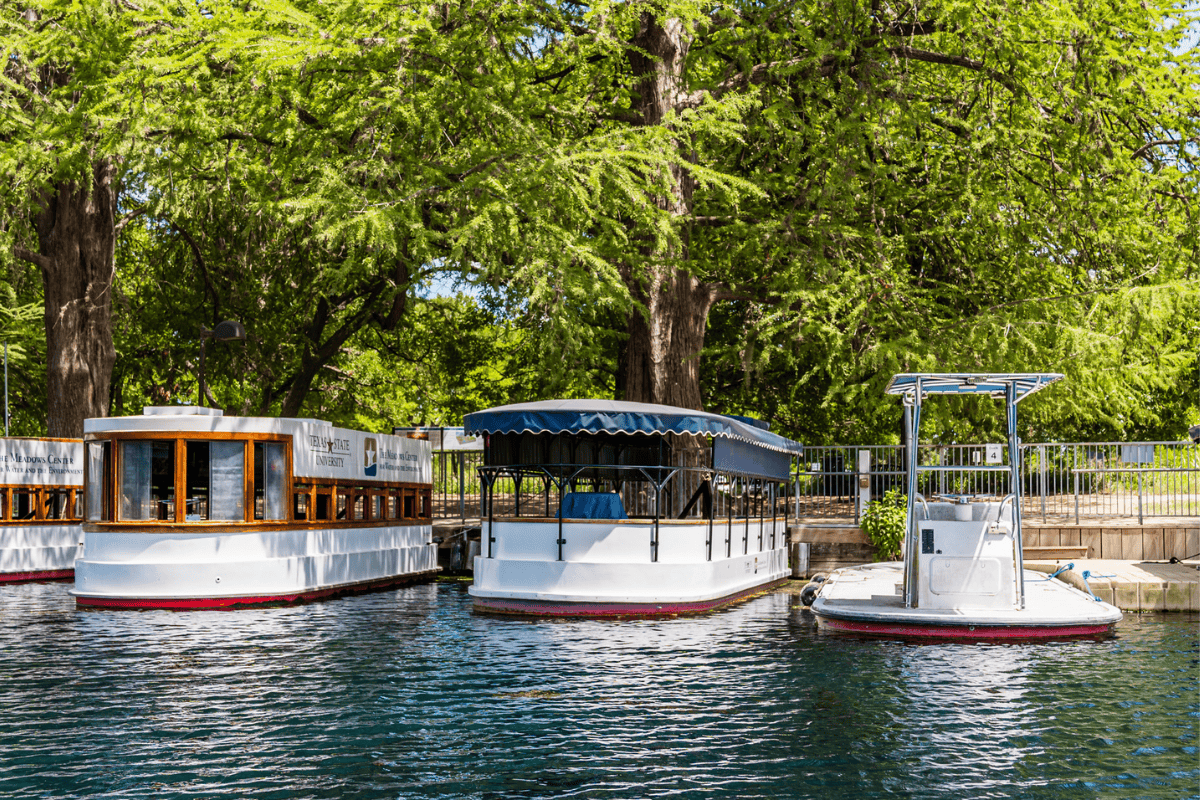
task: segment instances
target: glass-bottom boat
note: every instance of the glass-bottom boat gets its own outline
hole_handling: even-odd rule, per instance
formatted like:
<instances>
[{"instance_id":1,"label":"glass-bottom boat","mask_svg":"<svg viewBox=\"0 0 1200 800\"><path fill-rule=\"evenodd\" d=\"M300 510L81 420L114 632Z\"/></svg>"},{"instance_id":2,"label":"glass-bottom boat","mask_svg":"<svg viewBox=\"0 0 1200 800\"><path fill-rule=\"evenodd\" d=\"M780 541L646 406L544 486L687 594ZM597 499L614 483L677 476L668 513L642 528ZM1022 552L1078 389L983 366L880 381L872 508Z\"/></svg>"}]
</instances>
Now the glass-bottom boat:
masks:
<instances>
[{"instance_id":1,"label":"glass-bottom boat","mask_svg":"<svg viewBox=\"0 0 1200 800\"><path fill-rule=\"evenodd\" d=\"M477 610L496 613L586 617L674 615L709 611L767 590L787 579L787 490L793 457L803 452L800 444L768 431L762 422L658 405L595 400L561 400L501 407L466 415L466 433L486 435L484 465L479 471L485 488L481 552L474 560L474 581L469 591Z\"/></svg>"},{"instance_id":2,"label":"glass-bottom boat","mask_svg":"<svg viewBox=\"0 0 1200 800\"><path fill-rule=\"evenodd\" d=\"M80 549L83 467L83 446L81 440L69 439L4 437L0 441L0 579L0 583L73 579L76 558Z\"/></svg>"},{"instance_id":3,"label":"glass-bottom boat","mask_svg":"<svg viewBox=\"0 0 1200 800\"><path fill-rule=\"evenodd\" d=\"M189 609L303 601L434 577L438 567L431 520L431 454L429 441L336 428L318 420L227 417L217 410L186 406L146 408L142 416L88 420L85 424L86 472L86 517L73 594L79 606Z\"/></svg>"}]
</instances>

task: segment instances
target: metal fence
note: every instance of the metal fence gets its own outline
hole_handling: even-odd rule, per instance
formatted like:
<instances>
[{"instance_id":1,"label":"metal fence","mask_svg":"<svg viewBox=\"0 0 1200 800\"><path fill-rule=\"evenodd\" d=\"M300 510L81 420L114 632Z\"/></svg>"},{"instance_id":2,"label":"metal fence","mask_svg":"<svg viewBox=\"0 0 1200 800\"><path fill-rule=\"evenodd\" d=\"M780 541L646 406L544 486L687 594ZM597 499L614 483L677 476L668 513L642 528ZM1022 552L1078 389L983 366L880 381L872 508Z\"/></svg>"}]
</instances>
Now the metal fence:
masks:
<instances>
[{"instance_id":1,"label":"metal fence","mask_svg":"<svg viewBox=\"0 0 1200 800\"><path fill-rule=\"evenodd\" d=\"M482 485L478 470L483 464L483 451L433 451L433 514L435 518L478 519L481 515Z\"/></svg>"},{"instance_id":2,"label":"metal fence","mask_svg":"<svg viewBox=\"0 0 1200 800\"><path fill-rule=\"evenodd\" d=\"M1181 442L1102 443L1033 443L1019 447L1025 518L1079 523L1084 518L1200 517L1200 445ZM794 518L857 523L866 502L883 496L889 489L906 490L904 447L875 445L806 447L803 463L796 465ZM971 445L919 445L920 464L960 468L920 474L919 491L928 498L939 495L986 495L1001 497L1011 492L1009 473L972 471L972 465L1008 464L1008 448L1000 444ZM434 515L438 518L478 519L481 515L482 489L478 471L484 460L482 451L435 451L433 455ZM517 485L502 481L496 485L497 508L517 505ZM522 503L546 502L542 485L521 487Z\"/></svg>"},{"instance_id":3,"label":"metal fence","mask_svg":"<svg viewBox=\"0 0 1200 800\"><path fill-rule=\"evenodd\" d=\"M1020 445L1020 475L1025 517L1079 522L1083 518L1181 517L1200 516L1200 446L1183 442L1034 443ZM796 518L858 521L864 504L893 488L905 491L904 447L896 446L806 447L804 461L797 473ZM999 444L975 445L920 445L918 458L922 465L947 467L951 469L919 475L919 491L927 497L942 495L1003 496L1011 492L1009 473L971 471L972 465L1008 465L1007 447Z\"/></svg>"}]
</instances>

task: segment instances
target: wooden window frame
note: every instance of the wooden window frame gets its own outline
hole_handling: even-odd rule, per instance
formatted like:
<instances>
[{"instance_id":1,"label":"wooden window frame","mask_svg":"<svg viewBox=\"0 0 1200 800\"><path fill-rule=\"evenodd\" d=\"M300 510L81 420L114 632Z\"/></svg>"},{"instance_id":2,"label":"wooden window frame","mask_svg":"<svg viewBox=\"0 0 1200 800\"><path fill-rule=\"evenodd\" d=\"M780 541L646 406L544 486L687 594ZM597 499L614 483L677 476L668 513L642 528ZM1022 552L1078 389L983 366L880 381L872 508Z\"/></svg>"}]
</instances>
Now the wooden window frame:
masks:
<instances>
[{"instance_id":1,"label":"wooden window frame","mask_svg":"<svg viewBox=\"0 0 1200 800\"><path fill-rule=\"evenodd\" d=\"M89 444L109 444L109 468L100 481L112 519L81 520L96 525L134 528L163 525L253 528L258 527L302 526L306 528L380 526L398 521L425 522L432 519L432 486L428 484L321 478L294 475L292 436L248 433L158 431L114 432L87 437L84 441L84 487L90 478ZM186 503L180 501L186 488L187 446L190 442L242 440L244 448L244 495L242 520L210 520L187 522ZM174 481L176 500L173 520L118 520L117 494L122 473L123 449L120 444L126 441L170 441L175 444ZM285 447L286 472L284 493L288 517L282 520L255 520L255 444L268 442L282 443ZM308 516L304 520L295 517L295 497L298 493L307 496ZM326 499L330 516L321 519L317 514L322 496ZM337 519L338 503L345 498L346 518ZM71 488L71 510L84 488ZM11 514L11 486L6 495L6 513ZM362 517L355 518L355 508L362 502ZM406 500L411 504L411 514L405 514ZM39 505L39 513L45 514L43 500ZM84 502L83 514L88 513Z\"/></svg>"}]
</instances>

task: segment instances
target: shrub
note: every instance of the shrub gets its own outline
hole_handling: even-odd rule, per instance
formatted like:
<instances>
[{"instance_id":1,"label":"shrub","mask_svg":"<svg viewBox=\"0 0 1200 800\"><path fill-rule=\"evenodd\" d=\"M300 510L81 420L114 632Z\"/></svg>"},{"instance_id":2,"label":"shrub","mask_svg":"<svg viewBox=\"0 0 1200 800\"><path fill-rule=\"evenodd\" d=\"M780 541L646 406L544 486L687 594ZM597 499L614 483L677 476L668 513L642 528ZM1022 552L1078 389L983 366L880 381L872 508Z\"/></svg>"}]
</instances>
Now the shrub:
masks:
<instances>
[{"instance_id":1,"label":"shrub","mask_svg":"<svg viewBox=\"0 0 1200 800\"><path fill-rule=\"evenodd\" d=\"M905 531L907 496L896 489L891 489L881 498L868 503L861 517L860 527L871 541L875 549L876 559L880 561L899 560Z\"/></svg>"}]
</instances>

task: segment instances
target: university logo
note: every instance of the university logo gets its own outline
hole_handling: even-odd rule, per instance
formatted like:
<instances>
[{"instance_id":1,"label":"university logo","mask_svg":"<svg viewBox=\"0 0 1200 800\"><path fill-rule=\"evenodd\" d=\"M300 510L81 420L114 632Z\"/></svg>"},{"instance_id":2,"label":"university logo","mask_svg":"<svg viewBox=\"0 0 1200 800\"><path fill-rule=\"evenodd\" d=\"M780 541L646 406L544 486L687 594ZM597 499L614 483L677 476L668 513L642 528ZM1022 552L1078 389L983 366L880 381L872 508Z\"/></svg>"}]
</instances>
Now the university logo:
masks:
<instances>
[{"instance_id":1,"label":"university logo","mask_svg":"<svg viewBox=\"0 0 1200 800\"><path fill-rule=\"evenodd\" d=\"M371 437L364 437L364 473L366 476L373 477L377 475L378 467L378 452L376 439Z\"/></svg>"}]
</instances>

